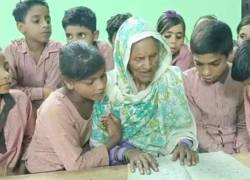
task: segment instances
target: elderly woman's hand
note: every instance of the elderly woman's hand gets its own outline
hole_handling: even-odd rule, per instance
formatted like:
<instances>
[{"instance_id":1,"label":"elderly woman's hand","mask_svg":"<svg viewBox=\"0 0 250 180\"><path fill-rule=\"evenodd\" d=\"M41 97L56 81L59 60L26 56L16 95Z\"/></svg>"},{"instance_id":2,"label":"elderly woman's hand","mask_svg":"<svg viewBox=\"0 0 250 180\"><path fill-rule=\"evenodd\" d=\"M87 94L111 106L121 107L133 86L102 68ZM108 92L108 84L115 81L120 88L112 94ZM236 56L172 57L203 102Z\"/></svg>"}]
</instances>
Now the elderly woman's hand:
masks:
<instances>
[{"instance_id":1,"label":"elderly woman's hand","mask_svg":"<svg viewBox=\"0 0 250 180\"><path fill-rule=\"evenodd\" d=\"M189 166L195 165L197 164L199 160L197 152L193 151L186 143L179 143L175 149L173 153L172 160L175 161L178 159L179 159L181 165L184 165L185 164Z\"/></svg>"},{"instance_id":2,"label":"elderly woman's hand","mask_svg":"<svg viewBox=\"0 0 250 180\"><path fill-rule=\"evenodd\" d=\"M120 121L111 114L110 114L107 116L103 117L102 121L101 121L104 126L106 129L108 133L110 138L109 139L105 144L107 148L108 149L112 148L114 146L120 141L121 137L121 126Z\"/></svg>"},{"instance_id":3,"label":"elderly woman's hand","mask_svg":"<svg viewBox=\"0 0 250 180\"><path fill-rule=\"evenodd\" d=\"M125 152L125 157L129 160L130 166L130 168L131 172L135 172L135 170L137 167L140 173L141 174L149 174L151 173L151 169L157 172L158 171L158 164L154 157L148 153L145 153L139 150L140 149L133 148L135 149L130 149Z\"/></svg>"}]
</instances>

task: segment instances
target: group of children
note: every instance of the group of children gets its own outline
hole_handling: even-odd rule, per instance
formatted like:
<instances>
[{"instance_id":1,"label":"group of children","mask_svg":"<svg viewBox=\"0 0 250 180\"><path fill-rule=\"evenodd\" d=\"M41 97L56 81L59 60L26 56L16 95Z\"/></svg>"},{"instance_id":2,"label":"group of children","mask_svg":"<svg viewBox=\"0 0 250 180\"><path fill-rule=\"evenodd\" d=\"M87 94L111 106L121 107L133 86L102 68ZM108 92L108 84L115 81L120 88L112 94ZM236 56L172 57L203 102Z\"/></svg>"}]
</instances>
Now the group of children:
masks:
<instances>
[{"instance_id":1,"label":"group of children","mask_svg":"<svg viewBox=\"0 0 250 180\"><path fill-rule=\"evenodd\" d=\"M61 23L67 39L67 45L63 46L58 42L50 40L52 30L48 3L43 0L26 0L18 2L13 12L18 30L24 35L24 39L13 41L0 55L0 167L10 174L16 174L44 172L62 170L79 170L92 167L109 165L114 159L127 164L126 154L134 145L127 145L114 153L113 149L122 139L122 126L117 118L108 112L102 119L102 125L109 135L109 139L100 146L94 148L89 146L89 140L91 132L91 120L94 101L104 98L107 79L106 72L115 69L112 54L112 47L107 43L98 40L99 33L96 26L96 16L92 10L82 6L66 10ZM162 14L157 21L156 30L164 37L170 48L172 56L171 64L179 67L183 72L184 84L188 101L196 122L199 145L198 152L223 151L230 154L250 151L250 80L250 39L250 17L243 18L237 29L238 36L236 44L234 44L230 27L213 16L205 16L199 19L194 27L190 42L190 46L184 43L186 26L183 17L174 11L167 11ZM107 29L109 42L112 46L117 42L116 34L123 22L133 16L131 13L113 15L107 22Z\"/></svg>"}]
</instances>

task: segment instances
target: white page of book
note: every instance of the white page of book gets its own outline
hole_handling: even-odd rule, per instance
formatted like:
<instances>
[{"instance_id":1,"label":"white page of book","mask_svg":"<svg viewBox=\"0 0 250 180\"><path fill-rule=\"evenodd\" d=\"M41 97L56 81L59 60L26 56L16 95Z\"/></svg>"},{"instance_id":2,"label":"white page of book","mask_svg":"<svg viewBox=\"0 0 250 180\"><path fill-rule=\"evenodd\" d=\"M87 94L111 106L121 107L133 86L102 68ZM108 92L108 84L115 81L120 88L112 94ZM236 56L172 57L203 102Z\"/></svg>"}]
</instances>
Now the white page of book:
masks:
<instances>
[{"instance_id":1,"label":"white page of book","mask_svg":"<svg viewBox=\"0 0 250 180\"><path fill-rule=\"evenodd\" d=\"M249 168L242 164L232 156L221 151L220 152L206 153L200 154L199 157L200 157L200 161L198 165L196 166L190 167L186 167L186 169L189 173L192 178L192 180L241 180L250 180L250 168Z\"/></svg>"},{"instance_id":2,"label":"white page of book","mask_svg":"<svg viewBox=\"0 0 250 180\"><path fill-rule=\"evenodd\" d=\"M138 170L134 173L128 173L128 180L250 180L250 168L247 167L241 164L238 160L234 159L231 155L226 154L223 152L213 152L211 153L203 153L199 155L200 162L195 166L187 167L189 166L181 166L179 161L173 162L170 156L162 157L157 159L159 166L159 172L153 172L149 175L140 175Z\"/></svg>"},{"instance_id":3,"label":"white page of book","mask_svg":"<svg viewBox=\"0 0 250 180\"><path fill-rule=\"evenodd\" d=\"M159 172L152 172L152 170L150 175L140 175L138 168L135 173L131 173L129 172L128 177L128 180L191 180L189 174L188 174L183 166L181 166L179 161L174 162L172 161L170 156L165 156L167 157L162 157L157 159L157 161L159 164ZM129 171L129 168L128 170Z\"/></svg>"}]
</instances>

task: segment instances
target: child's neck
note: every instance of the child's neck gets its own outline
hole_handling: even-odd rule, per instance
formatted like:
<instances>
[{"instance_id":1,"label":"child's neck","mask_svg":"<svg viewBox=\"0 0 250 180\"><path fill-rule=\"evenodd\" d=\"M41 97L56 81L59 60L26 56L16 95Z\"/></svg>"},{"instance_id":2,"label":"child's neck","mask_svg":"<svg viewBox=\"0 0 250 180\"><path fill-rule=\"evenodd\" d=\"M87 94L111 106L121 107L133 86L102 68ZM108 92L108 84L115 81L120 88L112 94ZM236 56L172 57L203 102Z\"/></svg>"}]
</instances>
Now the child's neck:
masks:
<instances>
[{"instance_id":1,"label":"child's neck","mask_svg":"<svg viewBox=\"0 0 250 180\"><path fill-rule=\"evenodd\" d=\"M28 47L31 52L36 52L41 51L42 52L46 44L47 43L44 43L36 42L27 38L25 39Z\"/></svg>"},{"instance_id":2,"label":"child's neck","mask_svg":"<svg viewBox=\"0 0 250 180\"><path fill-rule=\"evenodd\" d=\"M26 42L29 50L31 54L35 60L37 62L38 62L43 51L45 47L46 43L42 43L33 41L28 39L29 38L26 38Z\"/></svg>"}]
</instances>

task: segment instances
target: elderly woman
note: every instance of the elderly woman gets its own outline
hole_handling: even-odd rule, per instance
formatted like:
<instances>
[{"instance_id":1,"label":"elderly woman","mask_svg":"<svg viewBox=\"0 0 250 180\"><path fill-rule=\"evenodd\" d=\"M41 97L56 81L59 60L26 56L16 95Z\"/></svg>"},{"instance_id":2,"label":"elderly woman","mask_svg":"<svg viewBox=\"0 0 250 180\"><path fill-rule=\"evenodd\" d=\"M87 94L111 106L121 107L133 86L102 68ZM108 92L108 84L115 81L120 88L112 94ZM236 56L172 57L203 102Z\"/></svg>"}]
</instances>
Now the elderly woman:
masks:
<instances>
[{"instance_id":1,"label":"elderly woman","mask_svg":"<svg viewBox=\"0 0 250 180\"><path fill-rule=\"evenodd\" d=\"M148 27L142 19L133 17L123 23L118 32L114 47L114 53L115 69L108 73L108 82L106 91L106 95L102 101L96 102L92 116L93 120L93 127L91 143L96 146L106 141L108 136L103 125L102 117L111 113L121 121L122 126L123 140L119 146L115 147L115 152L110 151L110 156L114 156L116 161L129 160L132 172L137 166L141 173L150 173L150 169L157 171L157 164L154 158L155 156L173 154L173 160L180 159L181 163L187 162L188 165L196 165L198 158L194 150L197 148L196 131L193 117L190 111L185 95L181 71L178 67L170 66L171 58L170 50L162 36L152 28Z\"/></svg>"}]
</instances>

